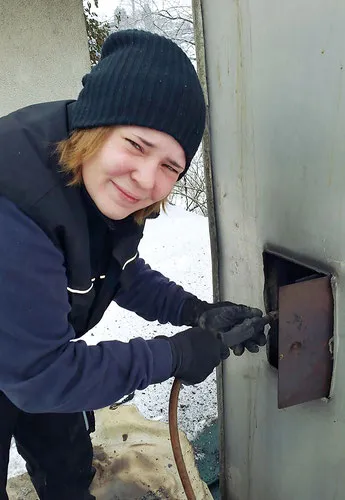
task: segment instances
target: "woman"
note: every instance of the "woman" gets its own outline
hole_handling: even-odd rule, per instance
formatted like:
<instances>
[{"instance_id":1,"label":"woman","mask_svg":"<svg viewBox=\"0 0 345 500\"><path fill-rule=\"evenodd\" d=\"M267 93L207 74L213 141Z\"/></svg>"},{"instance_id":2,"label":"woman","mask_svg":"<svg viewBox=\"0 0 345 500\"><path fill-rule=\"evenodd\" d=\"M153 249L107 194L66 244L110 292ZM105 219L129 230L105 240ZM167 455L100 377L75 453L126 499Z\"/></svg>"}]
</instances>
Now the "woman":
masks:
<instances>
[{"instance_id":1,"label":"woman","mask_svg":"<svg viewBox=\"0 0 345 500\"><path fill-rule=\"evenodd\" d=\"M91 440L93 410L109 405L123 396L174 376L192 384L203 381L230 351L214 333L230 329L247 318L261 316L261 311L229 303L207 304L149 267L137 254L146 218L157 216L174 185L186 172L202 138L205 120L205 104L199 81L190 60L173 42L152 33L130 30L112 34L104 44L100 62L83 80L83 88L77 100L45 103L26 107L0 119L0 279L1 315L0 338L0 498L7 498L5 489L10 441L13 435L39 497L46 500L92 499L88 489L93 477ZM138 337L125 344L115 340L89 346L79 338L98 323L112 300L146 319L193 327L170 337L159 337L146 341ZM237 345L236 353L241 354L245 346L254 353L266 341L263 333L252 328L253 338L245 344ZM247 331L243 338L234 338L233 346L249 336Z\"/></svg>"}]
</instances>

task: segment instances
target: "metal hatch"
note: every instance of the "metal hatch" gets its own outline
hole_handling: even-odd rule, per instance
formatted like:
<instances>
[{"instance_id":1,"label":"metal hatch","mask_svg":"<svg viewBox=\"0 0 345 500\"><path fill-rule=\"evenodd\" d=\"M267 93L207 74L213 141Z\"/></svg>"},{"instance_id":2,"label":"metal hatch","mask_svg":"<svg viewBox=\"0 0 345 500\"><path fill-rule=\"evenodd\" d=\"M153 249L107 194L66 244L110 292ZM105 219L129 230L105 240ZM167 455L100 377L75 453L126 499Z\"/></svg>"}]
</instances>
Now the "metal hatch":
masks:
<instances>
[{"instance_id":1,"label":"metal hatch","mask_svg":"<svg viewBox=\"0 0 345 500\"><path fill-rule=\"evenodd\" d=\"M278 367L278 407L283 408L328 396L331 382L333 359L330 342L333 335L333 302L331 285L329 276L305 280L279 288L279 337L278 348L279 352Z\"/></svg>"},{"instance_id":2,"label":"metal hatch","mask_svg":"<svg viewBox=\"0 0 345 500\"><path fill-rule=\"evenodd\" d=\"M279 318L269 331L267 349L267 355L269 363L278 370L278 408L284 408L329 396L333 366L333 358L331 342L333 337L333 299L331 283L331 276L291 260L269 252L264 252L265 286L265 296L266 310L279 310Z\"/></svg>"}]
</instances>

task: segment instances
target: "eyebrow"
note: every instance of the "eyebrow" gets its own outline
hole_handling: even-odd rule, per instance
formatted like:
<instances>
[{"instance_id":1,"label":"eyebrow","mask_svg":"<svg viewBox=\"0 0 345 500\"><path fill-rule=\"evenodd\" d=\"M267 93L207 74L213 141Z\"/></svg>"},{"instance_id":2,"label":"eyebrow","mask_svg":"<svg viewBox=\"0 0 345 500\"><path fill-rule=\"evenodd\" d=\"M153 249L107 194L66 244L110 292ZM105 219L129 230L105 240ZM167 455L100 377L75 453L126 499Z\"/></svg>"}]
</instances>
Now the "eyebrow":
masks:
<instances>
[{"instance_id":1,"label":"eyebrow","mask_svg":"<svg viewBox=\"0 0 345 500\"><path fill-rule=\"evenodd\" d=\"M132 134L136 137L144 144L148 147L152 148L156 148L157 146L138 135L136 134ZM167 158L167 161L177 168L183 171L184 169L183 167L173 160L172 160L169 158Z\"/></svg>"}]
</instances>

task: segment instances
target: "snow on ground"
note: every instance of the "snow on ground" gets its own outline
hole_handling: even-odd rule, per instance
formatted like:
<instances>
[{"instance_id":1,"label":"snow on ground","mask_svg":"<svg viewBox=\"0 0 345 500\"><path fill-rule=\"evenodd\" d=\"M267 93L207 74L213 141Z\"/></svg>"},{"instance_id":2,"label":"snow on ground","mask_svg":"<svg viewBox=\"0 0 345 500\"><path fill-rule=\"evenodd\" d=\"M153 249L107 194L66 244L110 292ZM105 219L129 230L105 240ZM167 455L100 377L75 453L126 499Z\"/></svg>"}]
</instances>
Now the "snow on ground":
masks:
<instances>
[{"instance_id":1,"label":"snow on ground","mask_svg":"<svg viewBox=\"0 0 345 500\"><path fill-rule=\"evenodd\" d=\"M211 260L209 241L208 222L206 218L185 211L179 207L169 206L167 215L162 213L158 219L147 221L144 237L139 248L140 254L152 268L159 271L203 300L212 300ZM168 325L161 325L156 322L147 322L133 313L123 310L113 302L100 323L83 338L88 344L95 344L101 341L115 339L125 341L137 336L149 339L157 335L170 335L182 329ZM180 394L179 425L186 433L188 438L192 439L210 422L216 418L217 414L216 385L215 372L206 381L196 386L183 387ZM167 422L169 394L172 382L170 381L150 386L143 391L137 391L131 403L136 405L141 413L148 418ZM11 476L24 472L23 462L12 445L9 474Z\"/></svg>"}]
</instances>

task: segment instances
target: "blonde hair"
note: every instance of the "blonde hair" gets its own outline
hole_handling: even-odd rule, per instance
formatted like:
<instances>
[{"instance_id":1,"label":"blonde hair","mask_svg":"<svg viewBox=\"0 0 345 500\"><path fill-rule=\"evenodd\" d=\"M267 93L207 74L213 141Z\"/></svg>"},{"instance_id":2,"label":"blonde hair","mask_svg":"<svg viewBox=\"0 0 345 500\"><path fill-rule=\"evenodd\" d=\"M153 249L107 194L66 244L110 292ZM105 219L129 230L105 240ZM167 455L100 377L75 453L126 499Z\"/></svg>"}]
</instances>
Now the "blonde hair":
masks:
<instances>
[{"instance_id":1,"label":"blonde hair","mask_svg":"<svg viewBox=\"0 0 345 500\"><path fill-rule=\"evenodd\" d=\"M68 186L76 186L82 184L82 163L87 160L97 153L104 144L113 128L112 126L104 127L77 130L72 133L71 136L57 144L57 151L59 155L59 161L62 171L69 175L69 179ZM153 204L134 213L133 218L139 225L144 223L146 218L154 214L158 214L161 208L165 211L167 197L161 201Z\"/></svg>"}]
</instances>

